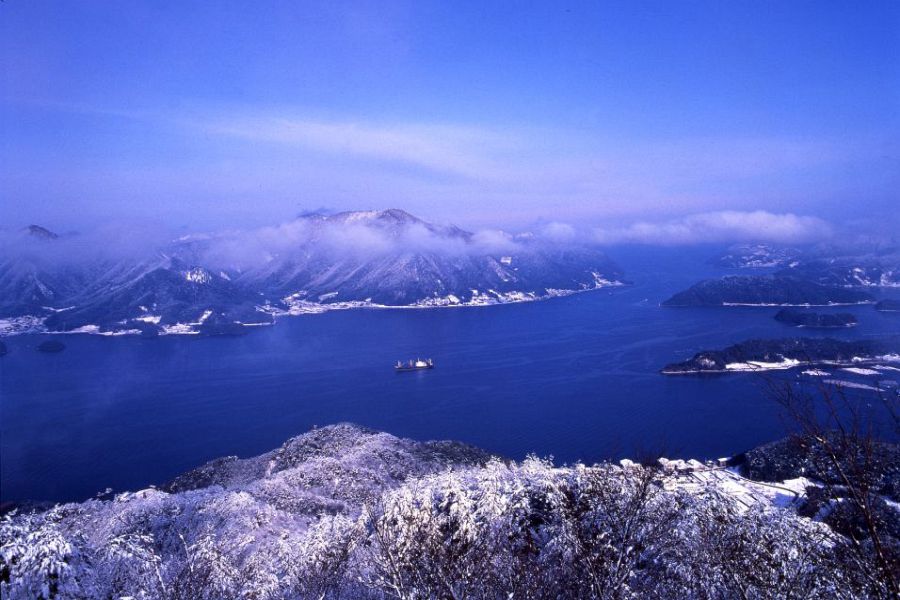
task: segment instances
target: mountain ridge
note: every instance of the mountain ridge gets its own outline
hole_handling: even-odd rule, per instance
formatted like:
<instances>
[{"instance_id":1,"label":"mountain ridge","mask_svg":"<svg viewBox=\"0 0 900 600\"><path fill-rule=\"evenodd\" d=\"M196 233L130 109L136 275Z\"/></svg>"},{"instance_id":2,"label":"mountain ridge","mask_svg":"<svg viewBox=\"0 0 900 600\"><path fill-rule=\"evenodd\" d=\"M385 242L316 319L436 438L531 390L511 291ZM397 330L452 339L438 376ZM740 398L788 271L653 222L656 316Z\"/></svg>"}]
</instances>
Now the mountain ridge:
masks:
<instances>
[{"instance_id":1,"label":"mountain ridge","mask_svg":"<svg viewBox=\"0 0 900 600\"><path fill-rule=\"evenodd\" d=\"M625 283L622 272L604 253L589 245L559 244L532 236L514 236L495 232L488 237L449 225L435 225L399 209L303 215L281 226L250 231L186 236L137 257L113 258L106 256L81 264L59 261L71 240L51 237L0 264L0 332L39 330L109 334L240 333L245 326L268 325L281 316L350 308L466 306L531 301ZM22 323L40 323L30 328Z\"/></svg>"}]
</instances>

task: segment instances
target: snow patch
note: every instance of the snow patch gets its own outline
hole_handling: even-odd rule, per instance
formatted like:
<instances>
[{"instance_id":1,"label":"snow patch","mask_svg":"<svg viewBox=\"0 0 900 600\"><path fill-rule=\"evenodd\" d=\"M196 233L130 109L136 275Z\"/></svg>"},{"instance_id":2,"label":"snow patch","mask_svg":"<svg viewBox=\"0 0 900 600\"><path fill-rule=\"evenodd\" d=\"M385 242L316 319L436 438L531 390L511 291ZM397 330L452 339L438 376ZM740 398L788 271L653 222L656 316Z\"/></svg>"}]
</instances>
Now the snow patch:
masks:
<instances>
[{"instance_id":1,"label":"snow patch","mask_svg":"<svg viewBox=\"0 0 900 600\"><path fill-rule=\"evenodd\" d=\"M866 368L852 367L842 368L842 371L859 375L870 376L875 376L880 375L879 371L871 369Z\"/></svg>"},{"instance_id":2,"label":"snow patch","mask_svg":"<svg viewBox=\"0 0 900 600\"><path fill-rule=\"evenodd\" d=\"M747 371L772 370L777 370L790 369L800 365L801 361L795 359L791 359L783 357L780 362L749 361L742 363L730 363L725 366L726 370L731 371L736 371L740 372Z\"/></svg>"},{"instance_id":3,"label":"snow patch","mask_svg":"<svg viewBox=\"0 0 900 600\"><path fill-rule=\"evenodd\" d=\"M596 274L594 285L588 285L581 289L560 289L548 288L541 294L535 292L517 291L502 292L491 289L484 291L472 288L470 298L465 301L455 294L450 294L421 299L407 305L388 305L373 303L370 298L363 301L350 301L323 303L323 301L337 296L337 291L319 296L317 301L307 300L309 293L305 290L300 290L281 299L286 308L281 308L268 303L256 307L259 311L276 316L312 314L319 314L332 310L343 310L364 308L371 309L410 309L452 307L469 307L528 302L542 300L610 287L625 286L623 282L606 280Z\"/></svg>"},{"instance_id":4,"label":"snow patch","mask_svg":"<svg viewBox=\"0 0 900 600\"><path fill-rule=\"evenodd\" d=\"M134 320L146 323L154 324L158 324L161 320L161 316L155 315L146 315L140 316L135 318Z\"/></svg>"},{"instance_id":5,"label":"snow patch","mask_svg":"<svg viewBox=\"0 0 900 600\"><path fill-rule=\"evenodd\" d=\"M834 386L838 388L855 389L870 391L875 391L879 392L883 391L881 388L866 384L843 380L833 379L824 379L823 383Z\"/></svg>"},{"instance_id":6,"label":"snow patch","mask_svg":"<svg viewBox=\"0 0 900 600\"><path fill-rule=\"evenodd\" d=\"M62 308L57 308L46 306L42 306L41 308L54 313L58 313L70 310L74 308L75 308L75 306L71 306Z\"/></svg>"},{"instance_id":7,"label":"snow patch","mask_svg":"<svg viewBox=\"0 0 900 600\"><path fill-rule=\"evenodd\" d=\"M212 281L212 275L205 269L198 267L196 267L182 273L187 281L199 284L207 284Z\"/></svg>"},{"instance_id":8,"label":"snow patch","mask_svg":"<svg viewBox=\"0 0 900 600\"><path fill-rule=\"evenodd\" d=\"M44 317L28 315L27 316L6 318L0 319L0 337L46 332L46 328L44 325Z\"/></svg>"},{"instance_id":9,"label":"snow patch","mask_svg":"<svg viewBox=\"0 0 900 600\"><path fill-rule=\"evenodd\" d=\"M161 329L161 335L196 335L200 333L192 328L194 327L191 324L177 323L173 325L163 325Z\"/></svg>"}]
</instances>

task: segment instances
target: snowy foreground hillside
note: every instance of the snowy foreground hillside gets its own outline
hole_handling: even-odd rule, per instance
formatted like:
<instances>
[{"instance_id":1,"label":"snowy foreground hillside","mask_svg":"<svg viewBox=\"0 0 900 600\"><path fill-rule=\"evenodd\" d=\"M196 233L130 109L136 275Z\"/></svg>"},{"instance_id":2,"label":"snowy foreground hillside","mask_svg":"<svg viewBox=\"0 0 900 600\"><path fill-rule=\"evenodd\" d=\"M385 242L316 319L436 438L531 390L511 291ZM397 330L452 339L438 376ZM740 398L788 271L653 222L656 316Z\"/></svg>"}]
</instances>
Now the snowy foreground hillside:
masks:
<instances>
[{"instance_id":1,"label":"snowy foreground hillside","mask_svg":"<svg viewBox=\"0 0 900 600\"><path fill-rule=\"evenodd\" d=\"M162 488L121 494L112 499L62 505L43 513L7 515L0 526L0 590L3 598L253 598L813 598L890 597L886 582L865 563L867 540L856 531L857 546L829 516L841 512L841 505L811 498L825 488L794 473L815 450L784 441L747 453L747 475L770 472L793 479L776 485L751 481L728 469L692 462L662 460L650 468L631 463L557 467L545 461L504 462L471 447L451 442L416 442L346 424L314 430L267 454L252 459L222 458L181 476ZM879 551L897 559L897 506L893 482L876 488L886 529ZM896 476L896 446L880 446L892 478Z\"/></svg>"}]
</instances>

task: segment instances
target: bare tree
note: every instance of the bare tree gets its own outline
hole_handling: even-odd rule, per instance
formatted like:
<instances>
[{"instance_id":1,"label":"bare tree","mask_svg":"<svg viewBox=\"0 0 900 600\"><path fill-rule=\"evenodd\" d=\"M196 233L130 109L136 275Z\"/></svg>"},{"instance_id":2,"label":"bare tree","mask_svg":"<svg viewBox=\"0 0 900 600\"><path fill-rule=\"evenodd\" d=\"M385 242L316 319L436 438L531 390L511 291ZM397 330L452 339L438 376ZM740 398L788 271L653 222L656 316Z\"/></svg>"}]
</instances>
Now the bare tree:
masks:
<instances>
[{"instance_id":1,"label":"bare tree","mask_svg":"<svg viewBox=\"0 0 900 600\"><path fill-rule=\"evenodd\" d=\"M861 576L868 592L879 597L900 598L900 554L897 541L889 532L892 519L896 523L896 515L884 510L883 487L886 469L898 466L884 464L889 458L888 446L879 440L879 433L886 425L895 435L900 429L898 395L882 391L868 391L864 394L851 394L843 386L821 382L810 390L792 381L772 378L765 380L769 393L782 407L799 435L796 443L803 445L815 475L826 484L826 503L841 499L849 502L851 515L847 515L856 527L838 527L850 542L847 559Z\"/></svg>"}]
</instances>

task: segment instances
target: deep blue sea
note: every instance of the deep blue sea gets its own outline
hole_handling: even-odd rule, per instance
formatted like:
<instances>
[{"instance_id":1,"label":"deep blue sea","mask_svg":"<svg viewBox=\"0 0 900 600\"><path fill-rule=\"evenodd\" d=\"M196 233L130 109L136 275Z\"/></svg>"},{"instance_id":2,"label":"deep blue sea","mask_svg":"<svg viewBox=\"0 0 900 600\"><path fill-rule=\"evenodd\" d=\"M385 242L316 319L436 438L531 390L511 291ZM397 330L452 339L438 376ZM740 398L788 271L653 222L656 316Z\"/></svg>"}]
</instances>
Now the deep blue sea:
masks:
<instances>
[{"instance_id":1,"label":"deep blue sea","mask_svg":"<svg viewBox=\"0 0 900 600\"><path fill-rule=\"evenodd\" d=\"M722 271L704 264L704 252L665 254L632 251L615 255L635 285L627 288L592 292L542 302L478 308L344 311L282 319L275 325L238 338L165 337L157 339L79 335L61 337L68 349L55 355L34 350L46 335L5 338L10 353L0 359L0 498L67 501L89 497L109 486L117 491L161 483L212 458L227 455L248 456L264 452L315 426L347 421L418 439L457 439L518 460L532 453L566 463L653 452L702 458L731 455L784 434L787 426L756 374L712 377L666 377L657 372L666 363L685 359L702 349L721 347L747 338L829 334L788 328L772 319L775 308L688 309L659 307L660 301L704 277L722 275ZM859 327L830 334L847 338L900 332L900 317L862 306L848 309L860 318ZM438 366L432 371L396 375L392 363L414 357L432 357Z\"/></svg>"}]
</instances>

